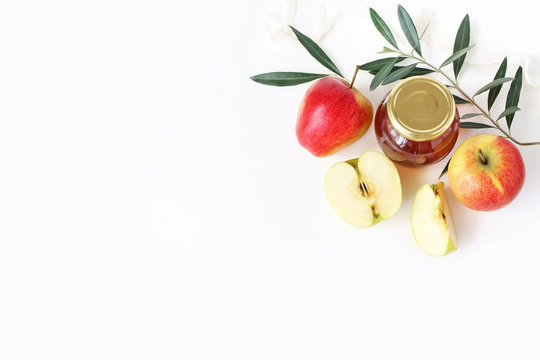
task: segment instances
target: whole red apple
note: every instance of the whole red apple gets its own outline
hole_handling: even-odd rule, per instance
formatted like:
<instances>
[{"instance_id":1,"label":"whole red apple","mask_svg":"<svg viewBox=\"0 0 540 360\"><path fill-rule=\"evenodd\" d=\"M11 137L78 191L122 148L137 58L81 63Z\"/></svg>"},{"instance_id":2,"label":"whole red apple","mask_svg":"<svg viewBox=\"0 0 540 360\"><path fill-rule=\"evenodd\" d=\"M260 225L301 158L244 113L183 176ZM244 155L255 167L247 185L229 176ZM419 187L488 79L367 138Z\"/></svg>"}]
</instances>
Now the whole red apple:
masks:
<instances>
[{"instance_id":1,"label":"whole red apple","mask_svg":"<svg viewBox=\"0 0 540 360\"><path fill-rule=\"evenodd\" d=\"M461 144L450 161L448 172L451 189L460 202L471 209L485 211L498 209L510 203L519 193L524 183L525 175L525 166L521 155L517 147L508 140L494 135L483 134L471 137Z\"/></svg>"},{"instance_id":2,"label":"whole red apple","mask_svg":"<svg viewBox=\"0 0 540 360\"><path fill-rule=\"evenodd\" d=\"M370 101L357 90L344 80L336 77L326 77L316 81L308 90L303 99L298 115L296 127L296 133L299 143L314 155L321 157L330 155L357 140L368 130L373 118L373 109Z\"/></svg>"}]
</instances>

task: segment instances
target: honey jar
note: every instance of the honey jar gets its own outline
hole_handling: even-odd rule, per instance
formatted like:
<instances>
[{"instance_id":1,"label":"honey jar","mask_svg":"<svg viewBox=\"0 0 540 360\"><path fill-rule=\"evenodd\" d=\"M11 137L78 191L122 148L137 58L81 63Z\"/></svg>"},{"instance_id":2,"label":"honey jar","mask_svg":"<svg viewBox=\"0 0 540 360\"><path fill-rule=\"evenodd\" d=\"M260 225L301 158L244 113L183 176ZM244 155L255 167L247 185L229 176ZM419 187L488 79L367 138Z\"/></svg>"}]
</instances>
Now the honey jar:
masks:
<instances>
[{"instance_id":1,"label":"honey jar","mask_svg":"<svg viewBox=\"0 0 540 360\"><path fill-rule=\"evenodd\" d=\"M435 79L424 76L414 76L401 81L387 94L377 109L374 125L378 142L385 154L396 163L411 167L417 167L438 162L446 156L452 149L458 137L460 120L453 96L445 85Z\"/></svg>"}]
</instances>

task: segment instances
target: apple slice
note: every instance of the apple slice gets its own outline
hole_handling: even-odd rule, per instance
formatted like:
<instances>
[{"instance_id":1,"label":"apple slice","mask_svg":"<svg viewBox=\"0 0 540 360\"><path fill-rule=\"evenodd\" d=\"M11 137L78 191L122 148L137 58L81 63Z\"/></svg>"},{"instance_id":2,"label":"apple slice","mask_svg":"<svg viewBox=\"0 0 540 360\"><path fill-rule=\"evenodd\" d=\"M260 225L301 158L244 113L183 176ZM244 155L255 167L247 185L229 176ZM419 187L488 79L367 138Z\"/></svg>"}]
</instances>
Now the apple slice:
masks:
<instances>
[{"instance_id":1,"label":"apple slice","mask_svg":"<svg viewBox=\"0 0 540 360\"><path fill-rule=\"evenodd\" d=\"M400 207L402 199L402 194L400 178L395 166L386 156L376 151L366 151L359 158L334 164L328 169L325 180L325 189L328 200L339 216L346 222L355 227L364 228L371 226L394 215Z\"/></svg>"},{"instance_id":2,"label":"apple slice","mask_svg":"<svg viewBox=\"0 0 540 360\"><path fill-rule=\"evenodd\" d=\"M433 256L438 256L445 255L457 249L457 238L449 207L448 206L444 192L444 183L440 182L435 185L423 185L418 191L413 202L412 213L412 228L415 239L419 247L427 254Z\"/></svg>"}]
</instances>

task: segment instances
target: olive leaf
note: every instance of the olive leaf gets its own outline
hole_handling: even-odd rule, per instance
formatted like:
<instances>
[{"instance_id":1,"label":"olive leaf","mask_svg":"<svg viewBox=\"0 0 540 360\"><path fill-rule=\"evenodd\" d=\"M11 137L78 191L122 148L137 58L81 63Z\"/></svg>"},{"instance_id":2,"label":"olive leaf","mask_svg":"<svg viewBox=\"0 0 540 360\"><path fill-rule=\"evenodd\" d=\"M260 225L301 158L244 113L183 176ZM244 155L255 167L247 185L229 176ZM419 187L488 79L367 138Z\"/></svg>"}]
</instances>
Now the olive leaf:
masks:
<instances>
[{"instance_id":1,"label":"olive leaf","mask_svg":"<svg viewBox=\"0 0 540 360\"><path fill-rule=\"evenodd\" d=\"M250 77L250 79L258 83L266 85L275 86L291 86L300 84L324 77L329 76L330 75L324 74L305 73L299 72L272 72L260 74Z\"/></svg>"},{"instance_id":2,"label":"olive leaf","mask_svg":"<svg viewBox=\"0 0 540 360\"><path fill-rule=\"evenodd\" d=\"M397 61L397 59L392 60L394 61L389 62L383 66L379 72L374 76L370 85L370 90L372 91L376 89L383 81L388 75Z\"/></svg>"},{"instance_id":3,"label":"olive leaf","mask_svg":"<svg viewBox=\"0 0 540 360\"><path fill-rule=\"evenodd\" d=\"M425 34L430 25L430 23L428 23L422 32L419 38L419 40L421 40Z\"/></svg>"},{"instance_id":4,"label":"olive leaf","mask_svg":"<svg viewBox=\"0 0 540 360\"><path fill-rule=\"evenodd\" d=\"M520 108L516 106L513 106L508 108L501 113L497 119L498 120L500 120L502 118L512 114L512 115L516 112L521 110Z\"/></svg>"},{"instance_id":5,"label":"olive leaf","mask_svg":"<svg viewBox=\"0 0 540 360\"><path fill-rule=\"evenodd\" d=\"M295 34L299 41L314 58L320 63L328 69L343 78L343 76L337 67L322 49L310 38L303 34L292 26L289 26Z\"/></svg>"},{"instance_id":6,"label":"olive leaf","mask_svg":"<svg viewBox=\"0 0 540 360\"><path fill-rule=\"evenodd\" d=\"M382 85L385 85L396 81L404 78L412 72L415 68L418 63L413 63L413 64L406 66L400 68L392 72L383 80Z\"/></svg>"},{"instance_id":7,"label":"olive leaf","mask_svg":"<svg viewBox=\"0 0 540 360\"><path fill-rule=\"evenodd\" d=\"M396 57L386 57L388 58L383 58L366 63L359 66L360 71L361 70L372 71L378 71L387 63L393 61ZM397 61L398 62L404 61L405 57L397 57Z\"/></svg>"},{"instance_id":8,"label":"olive leaf","mask_svg":"<svg viewBox=\"0 0 540 360\"><path fill-rule=\"evenodd\" d=\"M461 122L460 124L460 128L472 129L491 128L495 128L493 126L481 123L473 122Z\"/></svg>"},{"instance_id":9,"label":"olive leaf","mask_svg":"<svg viewBox=\"0 0 540 360\"><path fill-rule=\"evenodd\" d=\"M455 40L453 49L454 53L455 53L468 47L470 40L470 26L469 15L467 14L463 19L458 29ZM466 55L466 53L453 61L453 66L455 78L457 79L459 73L463 65Z\"/></svg>"},{"instance_id":10,"label":"olive leaf","mask_svg":"<svg viewBox=\"0 0 540 360\"><path fill-rule=\"evenodd\" d=\"M502 87L502 83L501 85L494 87L489 90L488 97L488 110L490 110L496 99ZM507 64L507 57L505 57L501 63L500 67L498 69L494 78L494 80L505 77L506 76Z\"/></svg>"},{"instance_id":11,"label":"olive leaf","mask_svg":"<svg viewBox=\"0 0 540 360\"><path fill-rule=\"evenodd\" d=\"M475 44L472 45L457 51L445 60L440 66L440 68L446 66L460 58L465 56L467 52L471 50L475 45Z\"/></svg>"},{"instance_id":12,"label":"olive leaf","mask_svg":"<svg viewBox=\"0 0 540 360\"><path fill-rule=\"evenodd\" d=\"M522 67L520 66L517 70L515 74L514 79L510 85L506 101L506 108L507 110L514 106L518 106L522 83ZM507 114L506 118L508 129L510 129L515 113Z\"/></svg>"},{"instance_id":13,"label":"olive leaf","mask_svg":"<svg viewBox=\"0 0 540 360\"><path fill-rule=\"evenodd\" d=\"M438 179L439 179L448 171L450 160L451 162L451 156L450 158L442 171Z\"/></svg>"},{"instance_id":14,"label":"olive leaf","mask_svg":"<svg viewBox=\"0 0 540 360\"><path fill-rule=\"evenodd\" d=\"M454 99L456 104L466 104L470 103L469 101L462 98L454 94L453 95Z\"/></svg>"},{"instance_id":15,"label":"olive leaf","mask_svg":"<svg viewBox=\"0 0 540 360\"><path fill-rule=\"evenodd\" d=\"M398 47L392 33L387 25L384 21L374 9L370 8L369 10L372 21L376 28L387 41L397 49L398 49Z\"/></svg>"},{"instance_id":16,"label":"olive leaf","mask_svg":"<svg viewBox=\"0 0 540 360\"><path fill-rule=\"evenodd\" d=\"M410 16L406 10L400 5L398 5L398 16L400 24L405 36L409 43L418 54L422 57L420 43L417 31L415 26Z\"/></svg>"},{"instance_id":17,"label":"olive leaf","mask_svg":"<svg viewBox=\"0 0 540 360\"><path fill-rule=\"evenodd\" d=\"M379 51L378 54L391 53L395 53L396 51L385 46L384 48L383 46L383 50Z\"/></svg>"},{"instance_id":18,"label":"olive leaf","mask_svg":"<svg viewBox=\"0 0 540 360\"><path fill-rule=\"evenodd\" d=\"M435 72L433 71L435 70L429 69L416 67L411 73L407 76L406 77L412 76L423 75L431 73Z\"/></svg>"},{"instance_id":19,"label":"olive leaf","mask_svg":"<svg viewBox=\"0 0 540 360\"><path fill-rule=\"evenodd\" d=\"M410 73L403 77L404 78L410 77L411 76L415 76L428 74L434 72L434 70L429 69L425 68L415 67ZM394 66L391 71L392 72L396 71L404 67L405 66ZM368 72L372 75L376 75L378 71L372 70Z\"/></svg>"},{"instance_id":20,"label":"olive leaf","mask_svg":"<svg viewBox=\"0 0 540 360\"><path fill-rule=\"evenodd\" d=\"M506 82L511 81L514 79L512 78L506 77L504 78L499 78L494 80L483 87L476 92L473 96L474 97L490 89L500 85Z\"/></svg>"},{"instance_id":21,"label":"olive leaf","mask_svg":"<svg viewBox=\"0 0 540 360\"><path fill-rule=\"evenodd\" d=\"M462 119L467 119L478 116L482 116L484 114L478 113L468 113L470 114L465 114L460 117Z\"/></svg>"}]
</instances>

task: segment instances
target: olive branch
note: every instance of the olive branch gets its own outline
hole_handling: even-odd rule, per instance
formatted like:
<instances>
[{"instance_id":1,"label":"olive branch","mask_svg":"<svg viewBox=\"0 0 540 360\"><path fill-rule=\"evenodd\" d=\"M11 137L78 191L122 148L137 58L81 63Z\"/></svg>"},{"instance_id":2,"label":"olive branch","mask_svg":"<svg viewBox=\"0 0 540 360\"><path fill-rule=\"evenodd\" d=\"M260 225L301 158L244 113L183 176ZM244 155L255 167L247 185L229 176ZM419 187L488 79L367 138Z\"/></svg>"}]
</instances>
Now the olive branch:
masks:
<instances>
[{"instance_id":1,"label":"olive branch","mask_svg":"<svg viewBox=\"0 0 540 360\"><path fill-rule=\"evenodd\" d=\"M407 52L399 48L391 31L385 22L376 11L370 8L370 16L376 28L392 47L384 47L380 53L389 53L397 55L372 61L357 67L361 70L365 70L374 75L370 87L374 91L380 84L385 85L411 76L432 73L439 74L448 82L447 86L457 91L461 96L453 95L457 104L472 104L479 112L465 114L461 116L461 120L482 116L492 124L473 122L461 122L459 127L470 129L493 128L497 129L508 139L521 146L540 145L540 142L525 142L515 139L511 134L511 128L516 112L521 110L518 106L522 84L522 66L518 67L514 77L506 77L507 65L507 57L503 59L492 81L482 87L472 96L468 95L458 83L458 76L463 65L466 55L475 46L470 44L470 23L468 13L463 19L458 29L454 43L453 54L438 66L434 65L426 60L422 54L420 40L417 30L409 14L402 6L398 5L398 17L401 28L412 50ZM496 117L490 112L505 82L511 82L507 95L505 109ZM487 110L478 103L475 98L488 90ZM445 73L442 69L453 63L453 78ZM414 63L404 66L397 66L396 64L408 60ZM506 119L507 130L499 122L502 118Z\"/></svg>"}]
</instances>

